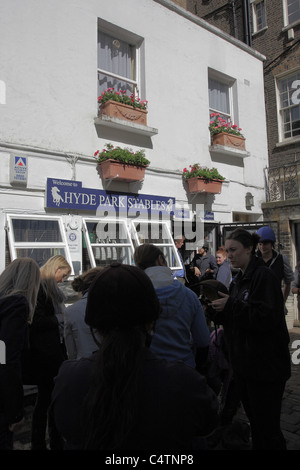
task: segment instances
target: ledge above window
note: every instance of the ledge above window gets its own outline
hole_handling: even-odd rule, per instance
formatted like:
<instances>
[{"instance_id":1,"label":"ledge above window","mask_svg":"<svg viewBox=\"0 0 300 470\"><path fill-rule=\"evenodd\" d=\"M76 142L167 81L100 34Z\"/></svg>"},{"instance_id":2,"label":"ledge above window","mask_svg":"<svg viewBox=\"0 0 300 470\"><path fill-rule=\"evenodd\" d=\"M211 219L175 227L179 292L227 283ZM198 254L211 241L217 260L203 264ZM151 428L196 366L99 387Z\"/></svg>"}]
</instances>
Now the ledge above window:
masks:
<instances>
[{"instance_id":1,"label":"ledge above window","mask_svg":"<svg viewBox=\"0 0 300 470\"><path fill-rule=\"evenodd\" d=\"M151 127L143 125L130 122L120 119L104 115L95 118L94 121L95 125L104 127L108 127L112 129L121 130L127 132L150 137L154 135L158 134L158 129Z\"/></svg>"}]
</instances>

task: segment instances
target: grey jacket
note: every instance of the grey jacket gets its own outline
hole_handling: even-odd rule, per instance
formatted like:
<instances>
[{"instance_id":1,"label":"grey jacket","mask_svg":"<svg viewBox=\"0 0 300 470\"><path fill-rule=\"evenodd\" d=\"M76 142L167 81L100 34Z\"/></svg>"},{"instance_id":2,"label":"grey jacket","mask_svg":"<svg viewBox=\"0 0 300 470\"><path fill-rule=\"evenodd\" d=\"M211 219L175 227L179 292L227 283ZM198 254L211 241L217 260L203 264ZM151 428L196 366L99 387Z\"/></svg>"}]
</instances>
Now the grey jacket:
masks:
<instances>
[{"instance_id":1,"label":"grey jacket","mask_svg":"<svg viewBox=\"0 0 300 470\"><path fill-rule=\"evenodd\" d=\"M89 356L98 349L98 347L94 340L89 326L85 323L84 319L87 300L87 293L85 293L82 298L66 308L64 319L64 333L66 349L67 349L68 359L78 359ZM96 332L96 339L100 342L99 336Z\"/></svg>"}]
</instances>

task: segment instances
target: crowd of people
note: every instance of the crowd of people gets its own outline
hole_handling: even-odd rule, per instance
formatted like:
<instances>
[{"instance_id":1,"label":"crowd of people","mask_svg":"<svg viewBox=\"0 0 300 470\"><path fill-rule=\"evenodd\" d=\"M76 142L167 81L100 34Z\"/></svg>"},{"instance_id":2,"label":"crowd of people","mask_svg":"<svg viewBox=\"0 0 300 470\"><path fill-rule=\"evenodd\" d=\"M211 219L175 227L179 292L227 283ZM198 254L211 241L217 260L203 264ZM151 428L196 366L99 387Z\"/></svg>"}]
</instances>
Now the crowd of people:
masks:
<instances>
[{"instance_id":1,"label":"crowd of people","mask_svg":"<svg viewBox=\"0 0 300 470\"><path fill-rule=\"evenodd\" d=\"M285 317L285 303L291 288L299 289L287 259L275 250L275 235L270 227L264 227L253 234L241 228L234 229L213 257L206 244L200 247L189 265L184 265L182 253L184 236L174 239L181 266L173 270L168 266L163 252L158 246L146 243L137 247L134 254L134 267L116 262L104 268L93 268L76 277L71 284L75 292L80 294L80 299L68 307L59 284L68 279L73 269L62 255L52 256L41 268L31 258L19 258L10 263L0 276L0 340L6 344L6 362L0 365L0 450L13 449L13 432L23 421L23 385L27 383L37 385L37 396L32 418L31 450L47 450L46 433L48 429L50 450L76 449L93 450L208 450L210 438L222 424L231 422L242 404L250 424L252 449L285 450L286 444L280 426L281 404L286 382L291 374L288 332ZM222 387L212 382L211 369L220 371L218 379L223 385L223 400L219 395ZM224 368L220 370L220 358L216 353L217 340L220 345ZM191 273L199 291L190 288L187 279Z\"/></svg>"}]
</instances>

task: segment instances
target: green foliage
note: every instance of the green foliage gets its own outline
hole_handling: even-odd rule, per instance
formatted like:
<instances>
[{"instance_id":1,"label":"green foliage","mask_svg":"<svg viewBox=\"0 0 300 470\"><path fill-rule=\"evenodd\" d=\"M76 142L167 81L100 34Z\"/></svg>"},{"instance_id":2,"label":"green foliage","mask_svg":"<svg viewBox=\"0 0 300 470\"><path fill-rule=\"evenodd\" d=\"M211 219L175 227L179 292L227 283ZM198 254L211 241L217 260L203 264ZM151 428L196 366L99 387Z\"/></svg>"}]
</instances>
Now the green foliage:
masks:
<instances>
[{"instance_id":1,"label":"green foliage","mask_svg":"<svg viewBox=\"0 0 300 470\"><path fill-rule=\"evenodd\" d=\"M190 170L186 170L188 169L186 168L183 169L183 177L186 179L197 177L200 177L206 180L225 180L225 178L219 174L218 170L215 168L210 169L207 167L202 167L198 164L197 163L189 166Z\"/></svg>"},{"instance_id":2,"label":"green foliage","mask_svg":"<svg viewBox=\"0 0 300 470\"><path fill-rule=\"evenodd\" d=\"M111 159L130 165L144 166L148 166L151 162L145 158L145 150L139 150L134 153L131 149L125 148L115 147L111 144L107 143L102 151L97 150L94 155L98 163L100 163L106 160Z\"/></svg>"},{"instance_id":3,"label":"green foliage","mask_svg":"<svg viewBox=\"0 0 300 470\"><path fill-rule=\"evenodd\" d=\"M235 135L243 137L243 136L240 131L243 130L236 125L237 124L232 124L225 119L220 116L220 114L216 113L211 113L210 116L212 119L209 124L209 128L211 136L221 133L226 133Z\"/></svg>"},{"instance_id":4,"label":"green foliage","mask_svg":"<svg viewBox=\"0 0 300 470\"><path fill-rule=\"evenodd\" d=\"M145 110L147 109L148 101L144 100L143 101L141 100L132 93L130 96L125 93L127 92L122 90L118 91L115 91L114 88L109 88L103 92L98 98L98 102L100 105L110 100L111 100L132 106L132 107L141 109Z\"/></svg>"}]
</instances>

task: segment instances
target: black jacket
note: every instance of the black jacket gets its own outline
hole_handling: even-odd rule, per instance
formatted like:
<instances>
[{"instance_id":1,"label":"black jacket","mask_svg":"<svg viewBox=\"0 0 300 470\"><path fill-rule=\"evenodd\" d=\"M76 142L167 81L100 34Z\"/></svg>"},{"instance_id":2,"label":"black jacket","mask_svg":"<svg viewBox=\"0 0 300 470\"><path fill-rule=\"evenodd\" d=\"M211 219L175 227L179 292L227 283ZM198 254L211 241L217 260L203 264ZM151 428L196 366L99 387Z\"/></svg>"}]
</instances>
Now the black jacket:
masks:
<instances>
[{"instance_id":1,"label":"black jacket","mask_svg":"<svg viewBox=\"0 0 300 470\"><path fill-rule=\"evenodd\" d=\"M290 377L291 371L290 357L288 345L290 340L285 320L283 296L276 277L273 271L265 266L261 259L253 257L244 274L240 271L231 284L228 300L224 309L219 316L218 322L223 325L230 352L230 359L234 372L245 379L264 381L285 381Z\"/></svg>"},{"instance_id":2,"label":"black jacket","mask_svg":"<svg viewBox=\"0 0 300 470\"><path fill-rule=\"evenodd\" d=\"M147 350L139 383L139 398L136 404L138 419L132 430L129 434L123 449L144 450L171 450L192 449L200 436L204 436L212 432L218 423L218 400L214 393L207 384L205 378L192 368L179 361L170 363L153 355L151 351ZM52 398L51 412L54 416L57 428L66 440L66 449L81 449L82 429L80 418L83 399L87 392L97 352L89 358L65 361L55 379L55 385Z\"/></svg>"},{"instance_id":3,"label":"black jacket","mask_svg":"<svg viewBox=\"0 0 300 470\"><path fill-rule=\"evenodd\" d=\"M15 423L21 420L23 416L23 387L21 369L21 356L26 344L27 332L27 323L29 312L29 306L26 298L22 295L17 294L15 295L7 296L0 298L0 340L4 342L6 353L6 364L0 364L0 412L4 414L8 423Z\"/></svg>"},{"instance_id":4,"label":"black jacket","mask_svg":"<svg viewBox=\"0 0 300 470\"><path fill-rule=\"evenodd\" d=\"M34 374L37 379L34 383L39 383L39 381L51 379L56 376L59 368L64 359L63 350L60 339L58 318L56 316L52 300L46 297L46 294L41 283L38 295L36 309L35 309L29 335L31 358L34 363Z\"/></svg>"}]
</instances>

